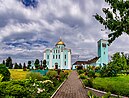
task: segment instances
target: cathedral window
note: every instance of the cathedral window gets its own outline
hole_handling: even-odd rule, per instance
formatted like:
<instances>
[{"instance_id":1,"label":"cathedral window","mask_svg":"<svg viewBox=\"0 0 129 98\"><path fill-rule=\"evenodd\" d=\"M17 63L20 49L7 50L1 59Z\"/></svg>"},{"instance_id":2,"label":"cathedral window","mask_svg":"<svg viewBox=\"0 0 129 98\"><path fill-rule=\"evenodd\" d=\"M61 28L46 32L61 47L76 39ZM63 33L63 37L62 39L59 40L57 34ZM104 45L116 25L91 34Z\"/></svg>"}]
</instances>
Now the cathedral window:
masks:
<instances>
[{"instance_id":1,"label":"cathedral window","mask_svg":"<svg viewBox=\"0 0 129 98\"><path fill-rule=\"evenodd\" d=\"M49 55L47 55L47 59L49 59Z\"/></svg>"},{"instance_id":2,"label":"cathedral window","mask_svg":"<svg viewBox=\"0 0 129 98\"><path fill-rule=\"evenodd\" d=\"M57 49L56 52L57 54Z\"/></svg>"},{"instance_id":3,"label":"cathedral window","mask_svg":"<svg viewBox=\"0 0 129 98\"><path fill-rule=\"evenodd\" d=\"M66 61L64 62L65 64L66 66Z\"/></svg>"},{"instance_id":4,"label":"cathedral window","mask_svg":"<svg viewBox=\"0 0 129 98\"><path fill-rule=\"evenodd\" d=\"M59 54L59 58L60 60L60 56Z\"/></svg>"},{"instance_id":5,"label":"cathedral window","mask_svg":"<svg viewBox=\"0 0 129 98\"><path fill-rule=\"evenodd\" d=\"M57 60L57 56L56 54L56 58Z\"/></svg>"},{"instance_id":6,"label":"cathedral window","mask_svg":"<svg viewBox=\"0 0 129 98\"><path fill-rule=\"evenodd\" d=\"M66 56L65 54L65 58L66 60Z\"/></svg>"},{"instance_id":7,"label":"cathedral window","mask_svg":"<svg viewBox=\"0 0 129 98\"><path fill-rule=\"evenodd\" d=\"M49 65L49 61L48 60L47 65Z\"/></svg>"},{"instance_id":8,"label":"cathedral window","mask_svg":"<svg viewBox=\"0 0 129 98\"><path fill-rule=\"evenodd\" d=\"M54 56L53 54L53 58L54 60Z\"/></svg>"}]
</instances>

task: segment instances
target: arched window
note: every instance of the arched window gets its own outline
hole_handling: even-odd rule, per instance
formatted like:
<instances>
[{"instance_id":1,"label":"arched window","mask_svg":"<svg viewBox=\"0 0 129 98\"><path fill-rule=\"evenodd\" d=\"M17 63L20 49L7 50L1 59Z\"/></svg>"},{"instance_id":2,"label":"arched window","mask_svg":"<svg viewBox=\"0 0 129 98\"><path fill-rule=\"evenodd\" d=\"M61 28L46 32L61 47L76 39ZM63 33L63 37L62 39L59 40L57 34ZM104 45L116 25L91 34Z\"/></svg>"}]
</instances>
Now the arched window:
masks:
<instances>
[{"instance_id":1,"label":"arched window","mask_svg":"<svg viewBox=\"0 0 129 98\"><path fill-rule=\"evenodd\" d=\"M56 58L57 60L57 56L56 54Z\"/></svg>"},{"instance_id":2,"label":"arched window","mask_svg":"<svg viewBox=\"0 0 129 98\"><path fill-rule=\"evenodd\" d=\"M65 54L65 58L66 60L66 56Z\"/></svg>"},{"instance_id":3,"label":"arched window","mask_svg":"<svg viewBox=\"0 0 129 98\"><path fill-rule=\"evenodd\" d=\"M60 60L60 56L59 54L59 58Z\"/></svg>"},{"instance_id":4,"label":"arched window","mask_svg":"<svg viewBox=\"0 0 129 98\"><path fill-rule=\"evenodd\" d=\"M66 67L66 61L64 62L65 64Z\"/></svg>"},{"instance_id":5,"label":"arched window","mask_svg":"<svg viewBox=\"0 0 129 98\"><path fill-rule=\"evenodd\" d=\"M47 55L47 59L49 59L49 55Z\"/></svg>"}]
</instances>

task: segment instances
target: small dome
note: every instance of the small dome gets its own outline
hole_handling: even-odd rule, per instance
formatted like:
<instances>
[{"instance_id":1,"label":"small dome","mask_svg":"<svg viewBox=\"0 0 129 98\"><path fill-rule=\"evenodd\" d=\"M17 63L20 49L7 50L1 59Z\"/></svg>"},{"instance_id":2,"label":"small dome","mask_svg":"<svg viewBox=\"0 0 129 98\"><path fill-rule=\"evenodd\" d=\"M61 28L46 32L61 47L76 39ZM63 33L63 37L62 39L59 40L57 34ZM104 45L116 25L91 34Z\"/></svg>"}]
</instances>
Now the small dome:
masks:
<instances>
[{"instance_id":1,"label":"small dome","mask_svg":"<svg viewBox=\"0 0 129 98\"><path fill-rule=\"evenodd\" d=\"M56 44L57 45L65 45L63 41L62 40L61 38Z\"/></svg>"}]
</instances>

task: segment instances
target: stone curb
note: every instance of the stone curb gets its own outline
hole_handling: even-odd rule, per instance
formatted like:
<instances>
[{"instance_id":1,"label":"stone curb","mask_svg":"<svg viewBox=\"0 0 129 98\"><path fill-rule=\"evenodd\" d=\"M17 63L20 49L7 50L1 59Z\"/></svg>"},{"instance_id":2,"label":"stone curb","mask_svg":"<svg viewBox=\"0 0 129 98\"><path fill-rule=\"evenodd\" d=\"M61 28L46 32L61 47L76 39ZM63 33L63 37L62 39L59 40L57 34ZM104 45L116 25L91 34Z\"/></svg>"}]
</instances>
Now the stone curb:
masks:
<instances>
[{"instance_id":1,"label":"stone curb","mask_svg":"<svg viewBox=\"0 0 129 98\"><path fill-rule=\"evenodd\" d=\"M62 86L65 82L67 79L66 80L65 79L63 83L62 81L62 83L53 94L50 98L53 98Z\"/></svg>"},{"instance_id":2,"label":"stone curb","mask_svg":"<svg viewBox=\"0 0 129 98\"><path fill-rule=\"evenodd\" d=\"M97 92L102 94L106 94L108 92L101 91L93 88L87 87L85 87L86 89ZM111 94L111 96L118 97L118 95L114 94ZM121 96L120 97L124 98L128 98L129 97Z\"/></svg>"},{"instance_id":3,"label":"stone curb","mask_svg":"<svg viewBox=\"0 0 129 98\"><path fill-rule=\"evenodd\" d=\"M57 89L50 98L53 98L56 94L66 81L67 80L71 73L70 73L67 78L67 79L65 79Z\"/></svg>"}]
</instances>

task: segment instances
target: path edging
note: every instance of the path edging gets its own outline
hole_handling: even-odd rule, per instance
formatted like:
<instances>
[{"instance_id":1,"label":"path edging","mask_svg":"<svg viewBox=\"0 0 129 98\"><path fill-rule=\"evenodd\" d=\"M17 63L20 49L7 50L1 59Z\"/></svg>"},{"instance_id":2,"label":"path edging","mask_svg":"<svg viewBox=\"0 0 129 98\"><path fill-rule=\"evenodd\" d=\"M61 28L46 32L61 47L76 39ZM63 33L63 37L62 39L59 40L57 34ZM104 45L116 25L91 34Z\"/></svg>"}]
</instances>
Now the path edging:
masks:
<instances>
[{"instance_id":1,"label":"path edging","mask_svg":"<svg viewBox=\"0 0 129 98\"><path fill-rule=\"evenodd\" d=\"M53 98L62 86L65 82L65 81L68 79L64 80L61 84L53 94L50 98Z\"/></svg>"},{"instance_id":2,"label":"path edging","mask_svg":"<svg viewBox=\"0 0 129 98\"><path fill-rule=\"evenodd\" d=\"M89 87L85 87L86 89L94 91L102 94L106 94L107 92L99 90ZM117 97L119 96L115 94L111 94L111 96ZM122 96L119 97L126 98L128 97Z\"/></svg>"}]
</instances>

